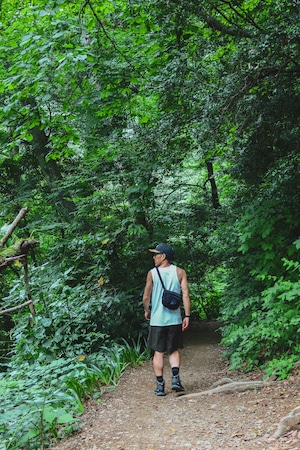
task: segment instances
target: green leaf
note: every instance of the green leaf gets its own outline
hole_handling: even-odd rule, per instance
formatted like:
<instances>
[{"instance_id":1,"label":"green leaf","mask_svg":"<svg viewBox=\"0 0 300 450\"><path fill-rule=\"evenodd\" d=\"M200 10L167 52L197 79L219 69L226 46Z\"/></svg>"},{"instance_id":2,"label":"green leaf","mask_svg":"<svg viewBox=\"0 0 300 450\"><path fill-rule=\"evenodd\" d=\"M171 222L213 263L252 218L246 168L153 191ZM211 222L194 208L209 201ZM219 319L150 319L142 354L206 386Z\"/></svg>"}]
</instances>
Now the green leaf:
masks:
<instances>
[{"instance_id":1,"label":"green leaf","mask_svg":"<svg viewBox=\"0 0 300 450\"><path fill-rule=\"evenodd\" d=\"M49 423L53 423L54 421L57 417L57 413L53 409L49 408L44 408L43 413L43 417L45 421Z\"/></svg>"},{"instance_id":2,"label":"green leaf","mask_svg":"<svg viewBox=\"0 0 300 450\"><path fill-rule=\"evenodd\" d=\"M57 421L59 424L63 424L72 423L76 421L76 419L70 414L68 412L57 417Z\"/></svg>"}]
</instances>

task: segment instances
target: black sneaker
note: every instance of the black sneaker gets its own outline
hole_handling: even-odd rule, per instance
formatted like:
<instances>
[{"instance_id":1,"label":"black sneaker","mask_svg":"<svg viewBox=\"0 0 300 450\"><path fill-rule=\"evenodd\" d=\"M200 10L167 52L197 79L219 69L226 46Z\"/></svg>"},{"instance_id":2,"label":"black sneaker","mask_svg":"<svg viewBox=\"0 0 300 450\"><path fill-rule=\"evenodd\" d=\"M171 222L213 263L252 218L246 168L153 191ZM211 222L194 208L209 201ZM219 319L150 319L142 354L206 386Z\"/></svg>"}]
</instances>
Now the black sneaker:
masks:
<instances>
[{"instance_id":1,"label":"black sneaker","mask_svg":"<svg viewBox=\"0 0 300 450\"><path fill-rule=\"evenodd\" d=\"M167 395L165 393L165 383L164 381L162 382L157 381L157 386L154 392L155 395L159 396L163 396Z\"/></svg>"},{"instance_id":2,"label":"black sneaker","mask_svg":"<svg viewBox=\"0 0 300 450\"><path fill-rule=\"evenodd\" d=\"M176 391L177 392L181 392L185 391L185 390L180 381L179 375L175 375L177 376L172 376L172 390Z\"/></svg>"}]
</instances>

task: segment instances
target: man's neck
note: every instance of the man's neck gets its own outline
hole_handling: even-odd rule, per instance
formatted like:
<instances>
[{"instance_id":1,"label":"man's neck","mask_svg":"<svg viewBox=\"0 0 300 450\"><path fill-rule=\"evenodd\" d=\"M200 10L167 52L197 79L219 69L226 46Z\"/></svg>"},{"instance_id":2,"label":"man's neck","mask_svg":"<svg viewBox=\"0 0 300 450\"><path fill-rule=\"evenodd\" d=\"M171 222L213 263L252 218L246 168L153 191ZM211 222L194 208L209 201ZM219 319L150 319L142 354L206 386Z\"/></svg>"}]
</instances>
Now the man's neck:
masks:
<instances>
[{"instance_id":1,"label":"man's neck","mask_svg":"<svg viewBox=\"0 0 300 450\"><path fill-rule=\"evenodd\" d=\"M165 268L170 266L171 265L169 261L167 260L163 261L158 267L159 268Z\"/></svg>"}]
</instances>

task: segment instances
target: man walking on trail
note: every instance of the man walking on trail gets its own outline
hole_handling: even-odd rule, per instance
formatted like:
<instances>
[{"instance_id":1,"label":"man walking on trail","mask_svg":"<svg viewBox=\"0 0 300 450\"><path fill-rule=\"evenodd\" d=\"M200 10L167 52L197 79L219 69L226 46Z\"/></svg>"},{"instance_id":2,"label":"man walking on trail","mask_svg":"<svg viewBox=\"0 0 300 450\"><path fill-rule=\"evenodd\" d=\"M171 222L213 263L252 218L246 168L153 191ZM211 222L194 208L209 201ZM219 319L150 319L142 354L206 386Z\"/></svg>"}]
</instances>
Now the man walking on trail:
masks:
<instances>
[{"instance_id":1,"label":"man walking on trail","mask_svg":"<svg viewBox=\"0 0 300 450\"><path fill-rule=\"evenodd\" d=\"M143 297L143 302L146 320L150 320L150 329L148 339L148 345L150 349L154 350L153 365L157 386L154 392L157 396L165 396L165 382L163 377L164 363L164 355L166 351L169 355L169 361L172 372L172 390L179 392L184 391L179 375L180 361L179 349L183 348L183 332L188 329L190 320L190 304L189 291L187 277L185 270L172 264L174 253L172 247L165 243L160 243L153 249L148 250L154 253L154 263L155 267L148 272ZM159 275L160 274L166 289L180 293L181 289L185 314L182 321L180 306L175 310L171 310L163 306L162 302L163 288Z\"/></svg>"}]
</instances>

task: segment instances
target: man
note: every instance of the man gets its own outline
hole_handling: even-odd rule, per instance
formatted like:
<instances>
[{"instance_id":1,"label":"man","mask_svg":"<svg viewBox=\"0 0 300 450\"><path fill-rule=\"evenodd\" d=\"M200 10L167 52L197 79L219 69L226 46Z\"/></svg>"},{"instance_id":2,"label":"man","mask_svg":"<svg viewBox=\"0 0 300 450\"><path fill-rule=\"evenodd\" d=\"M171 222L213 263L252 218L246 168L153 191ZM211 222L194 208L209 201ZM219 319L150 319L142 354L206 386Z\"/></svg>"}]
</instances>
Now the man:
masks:
<instances>
[{"instance_id":1,"label":"man","mask_svg":"<svg viewBox=\"0 0 300 450\"><path fill-rule=\"evenodd\" d=\"M188 329L190 320L190 304L189 291L186 271L172 264L174 253L172 247L165 243L160 243L153 249L148 250L154 253L154 263L155 267L148 272L143 297L143 302L146 320L150 320L150 329L148 339L148 346L154 351L153 362L153 366L156 377L157 386L154 392L157 396L165 396L165 384L163 376L164 364L164 355L166 351L169 355L169 361L172 371L172 390L179 392L184 390L179 377L180 359L179 349L183 348L183 332ZM157 270L158 269L166 289L174 291L179 293L181 289L185 314L182 321L180 307L175 310L171 310L163 306L162 302L163 288Z\"/></svg>"}]
</instances>

